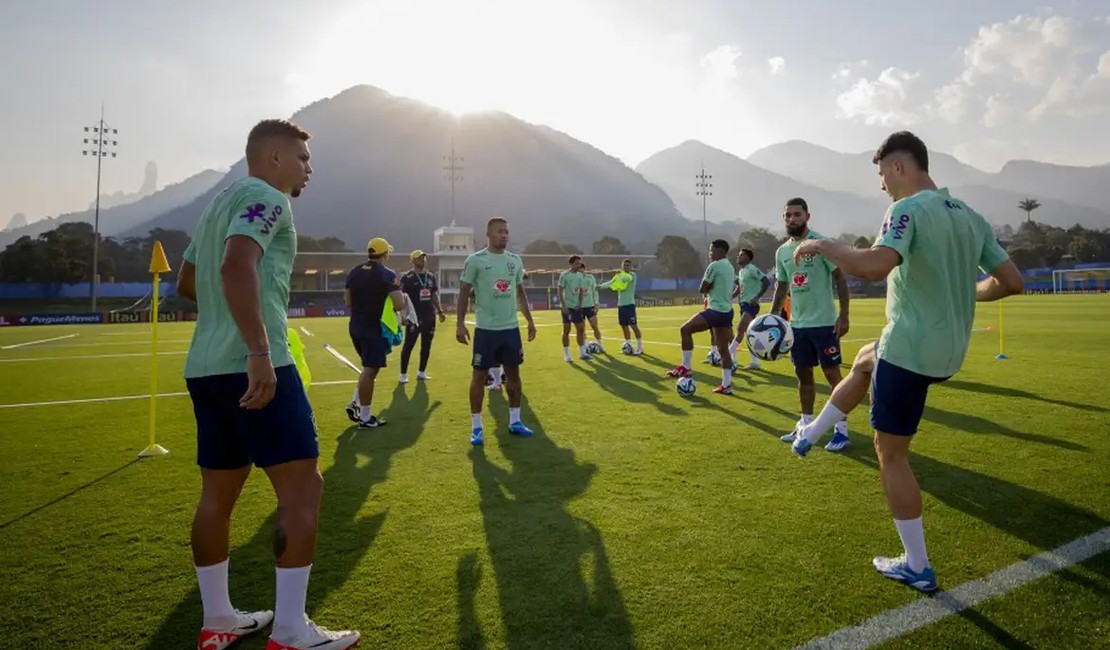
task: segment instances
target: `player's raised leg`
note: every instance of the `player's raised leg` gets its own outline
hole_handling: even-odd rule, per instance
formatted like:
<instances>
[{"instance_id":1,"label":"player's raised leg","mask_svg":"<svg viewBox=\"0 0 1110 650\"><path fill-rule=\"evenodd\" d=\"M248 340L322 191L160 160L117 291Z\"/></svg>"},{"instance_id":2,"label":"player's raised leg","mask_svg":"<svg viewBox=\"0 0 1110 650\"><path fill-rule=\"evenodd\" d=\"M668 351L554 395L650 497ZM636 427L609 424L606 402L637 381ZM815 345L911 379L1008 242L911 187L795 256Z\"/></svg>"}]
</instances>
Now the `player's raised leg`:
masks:
<instances>
[{"instance_id":1,"label":"player's raised leg","mask_svg":"<svg viewBox=\"0 0 1110 650\"><path fill-rule=\"evenodd\" d=\"M691 368L695 334L709 330L710 326L702 312L694 316L680 327L680 340L682 355L680 364L665 374L670 377L680 378L692 374Z\"/></svg>"}]
</instances>

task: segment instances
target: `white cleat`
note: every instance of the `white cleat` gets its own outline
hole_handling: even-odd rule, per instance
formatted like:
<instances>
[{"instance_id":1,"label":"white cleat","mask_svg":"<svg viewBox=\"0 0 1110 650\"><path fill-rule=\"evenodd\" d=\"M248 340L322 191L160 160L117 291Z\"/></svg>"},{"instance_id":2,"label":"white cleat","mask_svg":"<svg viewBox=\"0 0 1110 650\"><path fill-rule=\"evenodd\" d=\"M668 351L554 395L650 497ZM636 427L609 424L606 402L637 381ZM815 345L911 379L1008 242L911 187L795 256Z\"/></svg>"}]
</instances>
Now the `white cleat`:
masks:
<instances>
[{"instance_id":1,"label":"white cleat","mask_svg":"<svg viewBox=\"0 0 1110 650\"><path fill-rule=\"evenodd\" d=\"M272 634L267 644L266 650L344 650L358 645L360 638L360 633L356 631L331 631L316 625L311 621L307 621L307 627L300 637L294 640L284 641L277 641Z\"/></svg>"},{"instance_id":2,"label":"white cleat","mask_svg":"<svg viewBox=\"0 0 1110 650\"><path fill-rule=\"evenodd\" d=\"M408 382L408 378L407 374L400 374L399 379L399 383L402 384L407 384Z\"/></svg>"},{"instance_id":3,"label":"white cleat","mask_svg":"<svg viewBox=\"0 0 1110 650\"><path fill-rule=\"evenodd\" d=\"M417 376L417 380L420 381L426 381L431 379L431 377L424 372L420 371Z\"/></svg>"},{"instance_id":4,"label":"white cleat","mask_svg":"<svg viewBox=\"0 0 1110 650\"><path fill-rule=\"evenodd\" d=\"M236 610L237 621L234 626L228 629L202 628L197 640L197 650L224 650L241 639L264 629L273 619L273 612L268 610L253 612L243 612Z\"/></svg>"}]
</instances>

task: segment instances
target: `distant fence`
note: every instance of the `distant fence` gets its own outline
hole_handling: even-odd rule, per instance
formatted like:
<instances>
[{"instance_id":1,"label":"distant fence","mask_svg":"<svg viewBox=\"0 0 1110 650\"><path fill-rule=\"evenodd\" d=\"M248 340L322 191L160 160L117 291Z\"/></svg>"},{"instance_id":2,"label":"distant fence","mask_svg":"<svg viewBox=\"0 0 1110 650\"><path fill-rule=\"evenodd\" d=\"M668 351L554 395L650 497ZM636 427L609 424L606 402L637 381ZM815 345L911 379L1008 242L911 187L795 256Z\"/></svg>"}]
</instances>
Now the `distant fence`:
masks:
<instances>
[{"instance_id":1,"label":"distant fence","mask_svg":"<svg viewBox=\"0 0 1110 650\"><path fill-rule=\"evenodd\" d=\"M18 300L85 298L91 296L91 283L86 282L77 284L45 283L0 283L0 300ZM152 282L135 282L133 283L99 283L97 295L101 298L142 298L151 292ZM160 292L162 296L170 296L175 294L175 284L167 282L160 282Z\"/></svg>"}]
</instances>

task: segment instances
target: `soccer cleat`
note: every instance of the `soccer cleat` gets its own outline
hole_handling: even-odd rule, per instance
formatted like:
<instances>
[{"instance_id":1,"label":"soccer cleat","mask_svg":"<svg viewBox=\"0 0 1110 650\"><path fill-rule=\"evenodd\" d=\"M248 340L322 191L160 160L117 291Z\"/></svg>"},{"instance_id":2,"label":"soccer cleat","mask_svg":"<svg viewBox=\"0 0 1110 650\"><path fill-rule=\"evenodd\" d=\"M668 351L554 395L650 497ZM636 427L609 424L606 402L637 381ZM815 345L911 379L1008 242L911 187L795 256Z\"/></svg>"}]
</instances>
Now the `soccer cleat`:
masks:
<instances>
[{"instance_id":1,"label":"soccer cleat","mask_svg":"<svg viewBox=\"0 0 1110 650\"><path fill-rule=\"evenodd\" d=\"M673 369L667 372L665 375L669 377L680 378L692 375L692 370L682 365L678 365Z\"/></svg>"},{"instance_id":2,"label":"soccer cleat","mask_svg":"<svg viewBox=\"0 0 1110 650\"><path fill-rule=\"evenodd\" d=\"M585 361L589 361L593 358L590 354L586 353L581 353L579 357L579 359Z\"/></svg>"},{"instance_id":3,"label":"soccer cleat","mask_svg":"<svg viewBox=\"0 0 1110 650\"><path fill-rule=\"evenodd\" d=\"M484 440L482 427L473 428L472 433L470 440L471 444L475 446L483 445Z\"/></svg>"},{"instance_id":4,"label":"soccer cleat","mask_svg":"<svg viewBox=\"0 0 1110 650\"><path fill-rule=\"evenodd\" d=\"M792 443L798 438L800 433L806 424L800 418L791 432L785 435L780 437L781 442Z\"/></svg>"},{"instance_id":5,"label":"soccer cleat","mask_svg":"<svg viewBox=\"0 0 1110 650\"><path fill-rule=\"evenodd\" d=\"M358 423L358 428L362 429L377 428L386 424L385 420L376 416L371 415L369 419L364 421L359 419Z\"/></svg>"},{"instance_id":6,"label":"soccer cleat","mask_svg":"<svg viewBox=\"0 0 1110 650\"><path fill-rule=\"evenodd\" d=\"M733 393L731 385L722 385L717 386L713 391L714 393L726 395L732 395Z\"/></svg>"},{"instance_id":7,"label":"soccer cleat","mask_svg":"<svg viewBox=\"0 0 1110 650\"><path fill-rule=\"evenodd\" d=\"M408 382L408 378L407 374L400 374L399 377L399 383L402 384L407 384Z\"/></svg>"},{"instance_id":8,"label":"soccer cleat","mask_svg":"<svg viewBox=\"0 0 1110 650\"><path fill-rule=\"evenodd\" d=\"M353 401L346 406L346 413L350 421L357 424L360 420L359 415L359 405Z\"/></svg>"},{"instance_id":9,"label":"soccer cleat","mask_svg":"<svg viewBox=\"0 0 1110 650\"><path fill-rule=\"evenodd\" d=\"M426 381L431 379L432 378L423 371L419 371L417 375L417 380L420 381Z\"/></svg>"},{"instance_id":10,"label":"soccer cleat","mask_svg":"<svg viewBox=\"0 0 1110 650\"><path fill-rule=\"evenodd\" d=\"M519 421L509 426L509 432L510 434L522 437L530 437L534 432Z\"/></svg>"},{"instance_id":11,"label":"soccer cleat","mask_svg":"<svg viewBox=\"0 0 1110 650\"><path fill-rule=\"evenodd\" d=\"M795 455L801 458L805 458L812 447L812 443L811 443L803 437L799 436L792 443L791 450Z\"/></svg>"},{"instance_id":12,"label":"soccer cleat","mask_svg":"<svg viewBox=\"0 0 1110 650\"><path fill-rule=\"evenodd\" d=\"M875 569L886 578L902 583L920 592L929 593L937 590L936 576L931 567L925 567L921 572L915 572L910 568L905 556L903 555L895 558L879 557L873 558L872 563Z\"/></svg>"},{"instance_id":13,"label":"soccer cleat","mask_svg":"<svg viewBox=\"0 0 1110 650\"><path fill-rule=\"evenodd\" d=\"M242 638L262 630L273 620L273 612L268 610L253 612L244 612L236 610L237 624L234 628L225 630L219 629L203 628L198 637L197 650L224 650Z\"/></svg>"},{"instance_id":14,"label":"soccer cleat","mask_svg":"<svg viewBox=\"0 0 1110 650\"><path fill-rule=\"evenodd\" d=\"M850 439L846 431L836 430L830 442L825 445L825 450L832 452L839 452L846 448L850 444Z\"/></svg>"},{"instance_id":15,"label":"soccer cleat","mask_svg":"<svg viewBox=\"0 0 1110 650\"><path fill-rule=\"evenodd\" d=\"M278 642L271 636L267 642L266 650L344 650L357 646L360 640L360 633L356 631L332 631L318 626L309 620L306 629L297 640L285 642Z\"/></svg>"},{"instance_id":16,"label":"soccer cleat","mask_svg":"<svg viewBox=\"0 0 1110 650\"><path fill-rule=\"evenodd\" d=\"M758 361L753 361L747 365L742 368L745 370L759 370L761 367Z\"/></svg>"}]
</instances>

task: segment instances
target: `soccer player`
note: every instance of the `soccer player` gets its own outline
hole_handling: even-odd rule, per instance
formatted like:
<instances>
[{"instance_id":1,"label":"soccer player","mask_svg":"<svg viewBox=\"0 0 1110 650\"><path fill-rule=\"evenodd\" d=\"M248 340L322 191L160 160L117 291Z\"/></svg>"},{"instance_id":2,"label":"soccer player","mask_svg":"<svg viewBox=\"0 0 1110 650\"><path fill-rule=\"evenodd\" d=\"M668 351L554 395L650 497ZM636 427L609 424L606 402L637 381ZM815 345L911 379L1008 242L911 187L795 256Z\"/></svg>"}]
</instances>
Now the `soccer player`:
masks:
<instances>
[{"instance_id":1,"label":"soccer player","mask_svg":"<svg viewBox=\"0 0 1110 650\"><path fill-rule=\"evenodd\" d=\"M1023 277L996 240L990 224L978 213L934 183L929 174L928 151L923 141L906 131L891 134L872 157L882 180L882 188L894 201L886 213L877 242L870 249L860 249L826 240L809 240L798 247L794 256L821 255L847 273L867 280L887 279L887 323L878 341L862 347L847 377L835 390L816 421L803 428L791 449L802 458L827 427L858 405L871 387L870 417L885 496L905 552L898 558L875 557L872 564L882 575L926 593L938 587L925 547L920 490L909 464L908 449L922 417L930 385L947 380L960 369L969 344L976 302L994 301L1023 292ZM976 281L981 270L990 276Z\"/></svg>"},{"instance_id":2,"label":"soccer player","mask_svg":"<svg viewBox=\"0 0 1110 650\"><path fill-rule=\"evenodd\" d=\"M598 323L597 315L600 304L596 277L586 272L588 268L584 262L580 262L580 270L583 282L582 293L582 304L583 316L590 324L597 344L602 354L606 353L604 347Z\"/></svg>"},{"instance_id":3,"label":"soccer player","mask_svg":"<svg viewBox=\"0 0 1110 650\"><path fill-rule=\"evenodd\" d=\"M410 256L413 268L401 277L402 290L416 310L418 325L408 324L405 329L404 342L401 354L399 383L407 383L408 379L407 372L410 359L418 336L420 340L420 353L417 380L431 379L426 373L432 342L435 332L437 315L440 323L445 322L445 314L440 301L438 284L435 275L426 270L427 254L420 250L414 250Z\"/></svg>"},{"instance_id":4,"label":"soccer player","mask_svg":"<svg viewBox=\"0 0 1110 650\"><path fill-rule=\"evenodd\" d=\"M318 517L323 485L317 465L319 453L314 415L292 357L287 340L287 312L296 241L289 196L298 197L312 174L307 132L286 120L261 120L246 138L247 175L220 192L203 211L186 252L178 281L179 293L198 302L198 318L185 363L185 377L197 424L197 461L203 483L192 527L191 544L205 620L198 638L198 648L221 650L273 622L268 650L345 649L357 644L361 635L353 631L332 632L316 625L306 617L306 594L316 541ZM275 611L243 612L232 607L228 586L230 516L254 464L266 473L278 500L273 550L277 562Z\"/></svg>"},{"instance_id":5,"label":"soccer player","mask_svg":"<svg viewBox=\"0 0 1110 650\"><path fill-rule=\"evenodd\" d=\"M625 344L631 345L630 329L637 339L634 354L643 355L643 348L642 335L637 323L636 306L635 296L637 275L632 270L632 260L626 259L622 261L621 270L623 274L631 276L631 280L621 289L617 291L618 322L622 330ZM611 288L613 279L600 285L601 288Z\"/></svg>"},{"instance_id":6,"label":"soccer player","mask_svg":"<svg viewBox=\"0 0 1110 650\"><path fill-rule=\"evenodd\" d=\"M666 374L672 377L684 377L692 374L693 335L711 329L712 340L723 352L721 356L722 384L714 389L715 393L732 395L731 378L733 365L728 346L732 333L732 321L733 317L732 296L735 281L733 267L727 259L730 246L727 241L719 239L712 242L709 256L711 261L707 267L698 292L708 296L708 307L685 323L681 328L682 363Z\"/></svg>"},{"instance_id":7,"label":"soccer player","mask_svg":"<svg viewBox=\"0 0 1110 650\"><path fill-rule=\"evenodd\" d=\"M520 256L506 250L509 242L508 221L496 216L487 222L487 247L468 256L465 261L460 283L456 338L463 345L470 343L470 334L465 323L466 308L471 294L475 296L475 329L473 339L472 379L469 392L472 420L471 445L483 445L482 411L486 377L490 368L503 366L509 404L509 434L525 437L531 436L533 432L521 422L520 413L522 390L520 367L524 360L524 351L519 330L518 305L528 325L528 342L535 340L536 330L523 285L523 266Z\"/></svg>"},{"instance_id":8,"label":"soccer player","mask_svg":"<svg viewBox=\"0 0 1110 650\"><path fill-rule=\"evenodd\" d=\"M581 260L580 255L571 255L568 259L568 269L561 273L558 280L557 291L563 325L562 341L564 349L564 358L567 363L572 362L569 343L569 336L571 327L575 329L580 359L585 360L592 358L587 353L585 347L585 338L584 321L581 307L583 282L580 270Z\"/></svg>"},{"instance_id":9,"label":"soccer player","mask_svg":"<svg viewBox=\"0 0 1110 650\"><path fill-rule=\"evenodd\" d=\"M785 442L794 442L801 428L812 421L816 390L813 368L819 364L831 388L835 388L841 379L841 355L839 339L847 333L849 326L849 293L845 274L826 258L819 255L807 254L795 258L794 251L803 241L825 239L808 228L810 217L806 200L793 197L785 206L783 216L789 238L776 251L776 286L771 313L780 314L788 294L791 302L791 324L794 334L794 345L791 351L791 358L798 380L801 415L793 430L781 438ZM849 443L846 419L836 423L833 439L824 448L829 451L842 451ZM839 315L835 307L832 289L835 282L840 306Z\"/></svg>"},{"instance_id":10,"label":"soccer player","mask_svg":"<svg viewBox=\"0 0 1110 650\"><path fill-rule=\"evenodd\" d=\"M734 359L738 348L742 342L748 326L754 317L758 315L760 308L759 301L769 288L770 280L753 262L755 252L750 248L742 248L737 257L737 262L740 269L738 273L738 283L733 296L739 299L740 317L736 331L736 335L729 347L730 356ZM758 357L749 352L751 362L744 369L753 370L760 368Z\"/></svg>"},{"instance_id":11,"label":"soccer player","mask_svg":"<svg viewBox=\"0 0 1110 650\"><path fill-rule=\"evenodd\" d=\"M368 244L368 260L352 269L346 278L345 301L350 312L349 335L361 362L362 369L351 401L346 408L348 418L360 428L374 428L386 424L385 420L373 415L371 409L376 377L380 370L385 367L390 348L383 335L381 321L387 299L392 299L393 307L398 312L398 322L408 326L417 321L416 313L402 290L402 284L395 272L385 266L393 247L384 238L372 238Z\"/></svg>"}]
</instances>

